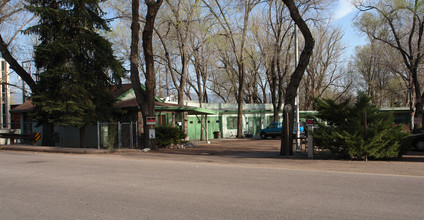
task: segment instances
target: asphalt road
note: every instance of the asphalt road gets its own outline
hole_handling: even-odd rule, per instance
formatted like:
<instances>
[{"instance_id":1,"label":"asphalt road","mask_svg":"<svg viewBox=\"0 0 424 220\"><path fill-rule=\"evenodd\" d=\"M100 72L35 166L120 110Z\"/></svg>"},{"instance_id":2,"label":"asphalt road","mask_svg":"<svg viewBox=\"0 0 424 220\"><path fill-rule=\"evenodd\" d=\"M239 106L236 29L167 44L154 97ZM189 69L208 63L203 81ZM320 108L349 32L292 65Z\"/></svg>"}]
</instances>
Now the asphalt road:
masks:
<instances>
[{"instance_id":1,"label":"asphalt road","mask_svg":"<svg viewBox=\"0 0 424 220\"><path fill-rule=\"evenodd\" d=\"M132 159L115 156L50 154L41 153L0 151L0 219L372 219L424 219L424 177L401 175L366 174L328 171L298 170L225 164L154 160Z\"/></svg>"}]
</instances>

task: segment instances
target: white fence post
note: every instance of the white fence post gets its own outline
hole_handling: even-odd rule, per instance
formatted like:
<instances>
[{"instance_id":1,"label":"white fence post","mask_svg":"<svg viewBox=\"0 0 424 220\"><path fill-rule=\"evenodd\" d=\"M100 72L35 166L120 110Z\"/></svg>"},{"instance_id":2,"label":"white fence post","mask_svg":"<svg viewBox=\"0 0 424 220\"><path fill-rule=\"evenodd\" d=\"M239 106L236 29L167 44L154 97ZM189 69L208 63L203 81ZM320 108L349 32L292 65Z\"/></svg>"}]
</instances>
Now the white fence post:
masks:
<instances>
[{"instance_id":1,"label":"white fence post","mask_svg":"<svg viewBox=\"0 0 424 220\"><path fill-rule=\"evenodd\" d=\"M312 132L313 130L313 123L312 125L308 125L310 131L308 135L308 158L313 159L314 157L313 152L314 154L314 150L313 147L314 149L313 138Z\"/></svg>"}]
</instances>

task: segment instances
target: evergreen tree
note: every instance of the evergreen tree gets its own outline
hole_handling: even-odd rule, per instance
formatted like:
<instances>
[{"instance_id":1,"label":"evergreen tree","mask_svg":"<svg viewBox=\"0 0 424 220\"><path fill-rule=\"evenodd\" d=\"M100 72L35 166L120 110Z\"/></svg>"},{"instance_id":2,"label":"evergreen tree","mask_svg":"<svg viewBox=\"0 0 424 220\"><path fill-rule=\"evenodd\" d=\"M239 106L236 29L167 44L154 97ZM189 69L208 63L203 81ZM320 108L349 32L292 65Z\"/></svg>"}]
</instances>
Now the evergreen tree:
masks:
<instances>
[{"instance_id":1,"label":"evergreen tree","mask_svg":"<svg viewBox=\"0 0 424 220\"><path fill-rule=\"evenodd\" d=\"M27 29L25 33L33 33L38 35L41 43L35 47L35 64L41 71L38 76L37 86L32 95L32 100L35 106L34 114L40 125L44 123L55 125L71 126L83 128L87 125L94 124L98 120L111 120L114 99L109 88L114 84L120 84L124 71L122 64L113 54L112 46L110 42L99 34L100 31L110 31L107 22L102 18L103 13L99 7L100 0L69 0L65 1L53 0L29 0L26 8L40 18L38 24Z\"/></svg>"},{"instance_id":2,"label":"evergreen tree","mask_svg":"<svg viewBox=\"0 0 424 220\"><path fill-rule=\"evenodd\" d=\"M400 157L407 149L403 141L407 134L403 132L400 126L393 126L393 115L390 113L382 112L375 106L371 104L369 97L360 92L354 105L350 107L350 100L337 104L333 100L325 99L324 100L316 99L315 102L318 112L317 117L323 121L327 122L328 125L320 124L320 128L314 131L314 143L319 146L330 150L339 156L352 159L374 159L393 158Z\"/></svg>"}]
</instances>

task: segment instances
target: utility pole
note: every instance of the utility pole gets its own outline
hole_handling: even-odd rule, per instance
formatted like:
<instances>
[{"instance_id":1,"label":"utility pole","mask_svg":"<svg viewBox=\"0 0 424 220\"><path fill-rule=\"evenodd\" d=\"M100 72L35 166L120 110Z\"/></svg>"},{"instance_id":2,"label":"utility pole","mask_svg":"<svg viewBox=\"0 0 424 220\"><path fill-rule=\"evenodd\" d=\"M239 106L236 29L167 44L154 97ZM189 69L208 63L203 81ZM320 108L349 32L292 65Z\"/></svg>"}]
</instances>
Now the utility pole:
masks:
<instances>
[{"instance_id":1,"label":"utility pole","mask_svg":"<svg viewBox=\"0 0 424 220\"><path fill-rule=\"evenodd\" d=\"M296 152L299 148L300 140L300 109L299 104L300 106L299 93L299 87L297 90L296 100L295 98L296 112ZM298 41L297 26L296 24L294 25L295 31L294 29L295 41L295 68L297 67L298 63L299 52L298 51Z\"/></svg>"},{"instance_id":2,"label":"utility pole","mask_svg":"<svg viewBox=\"0 0 424 220\"><path fill-rule=\"evenodd\" d=\"M25 81L22 78L22 103L25 103L26 97ZM29 62L32 62L32 60L26 60L28 61L23 61L22 64L22 68L25 69L25 68L24 64L29 63L29 71L28 73L31 75L31 63Z\"/></svg>"}]
</instances>

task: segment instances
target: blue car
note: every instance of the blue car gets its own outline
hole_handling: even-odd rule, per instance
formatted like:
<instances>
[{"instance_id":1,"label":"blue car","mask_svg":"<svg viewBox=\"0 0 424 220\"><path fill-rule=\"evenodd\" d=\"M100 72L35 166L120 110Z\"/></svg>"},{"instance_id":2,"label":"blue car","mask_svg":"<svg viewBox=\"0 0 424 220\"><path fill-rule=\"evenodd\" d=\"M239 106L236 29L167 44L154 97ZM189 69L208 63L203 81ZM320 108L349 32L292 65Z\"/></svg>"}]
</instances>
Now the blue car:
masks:
<instances>
[{"instance_id":1,"label":"blue car","mask_svg":"<svg viewBox=\"0 0 424 220\"><path fill-rule=\"evenodd\" d=\"M261 139L267 139L265 138L270 137L274 138L278 136L281 136L282 124L283 123L279 122L277 123L271 123L267 128L263 129L260 131L260 135Z\"/></svg>"},{"instance_id":2,"label":"blue car","mask_svg":"<svg viewBox=\"0 0 424 220\"><path fill-rule=\"evenodd\" d=\"M263 129L260 131L260 135L261 139L267 139L265 138L270 137L274 138L278 136L281 136L282 128L282 122L278 122L276 123L271 123L267 128ZM300 126L300 131L301 135L304 135L305 133L304 127L302 126ZM294 129L293 134L296 134L296 132Z\"/></svg>"}]
</instances>

